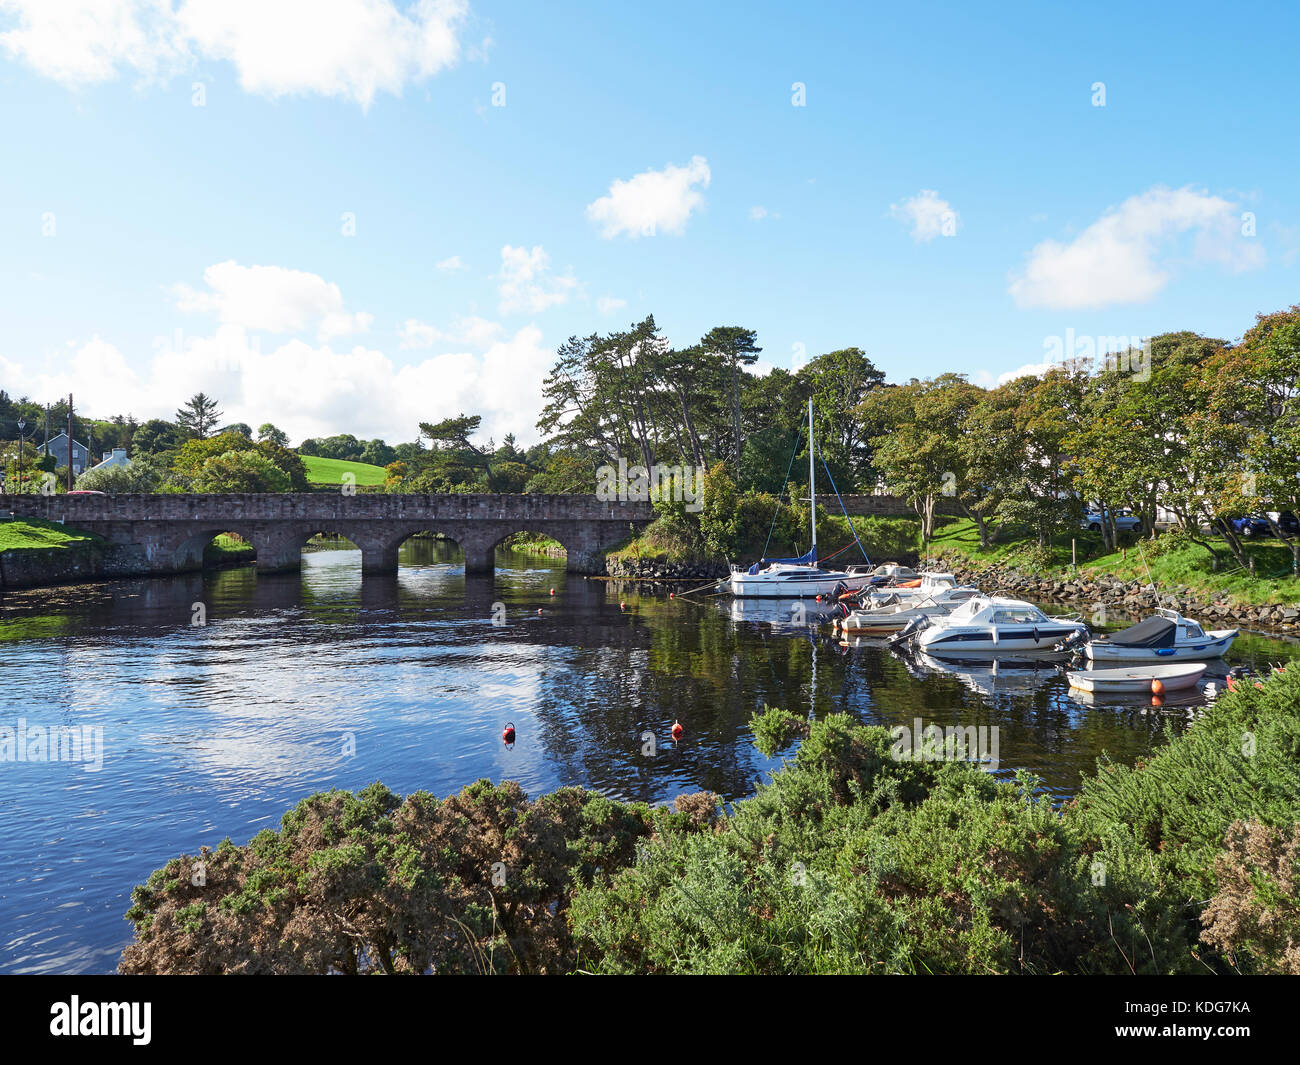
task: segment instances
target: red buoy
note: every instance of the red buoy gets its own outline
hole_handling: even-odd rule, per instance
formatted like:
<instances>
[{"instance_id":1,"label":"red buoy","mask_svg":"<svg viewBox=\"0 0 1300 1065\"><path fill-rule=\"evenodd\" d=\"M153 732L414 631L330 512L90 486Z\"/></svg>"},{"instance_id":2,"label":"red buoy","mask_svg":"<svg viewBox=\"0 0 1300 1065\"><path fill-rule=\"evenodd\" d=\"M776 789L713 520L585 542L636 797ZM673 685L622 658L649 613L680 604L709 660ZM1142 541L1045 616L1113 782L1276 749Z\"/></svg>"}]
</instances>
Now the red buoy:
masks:
<instances>
[{"instance_id":1,"label":"red buoy","mask_svg":"<svg viewBox=\"0 0 1300 1065\"><path fill-rule=\"evenodd\" d=\"M553 597L556 593L555 589L552 587L549 594Z\"/></svg>"},{"instance_id":2,"label":"red buoy","mask_svg":"<svg viewBox=\"0 0 1300 1065\"><path fill-rule=\"evenodd\" d=\"M671 592L670 593L669 598L671 599L675 598L675 594Z\"/></svg>"},{"instance_id":3,"label":"red buoy","mask_svg":"<svg viewBox=\"0 0 1300 1065\"><path fill-rule=\"evenodd\" d=\"M626 610L626 605L625 601L621 601L619 605L620 605L620 609L621 611Z\"/></svg>"},{"instance_id":4,"label":"red buoy","mask_svg":"<svg viewBox=\"0 0 1300 1065\"><path fill-rule=\"evenodd\" d=\"M537 612L539 616L543 614L543 609L539 608Z\"/></svg>"},{"instance_id":5,"label":"red buoy","mask_svg":"<svg viewBox=\"0 0 1300 1065\"><path fill-rule=\"evenodd\" d=\"M684 729L680 722L675 721L671 731L672 738L676 741L681 739L684 733Z\"/></svg>"},{"instance_id":6,"label":"red buoy","mask_svg":"<svg viewBox=\"0 0 1300 1065\"><path fill-rule=\"evenodd\" d=\"M502 736L503 741L508 744L514 744L516 737L516 731L513 722L508 722L503 729Z\"/></svg>"}]
</instances>

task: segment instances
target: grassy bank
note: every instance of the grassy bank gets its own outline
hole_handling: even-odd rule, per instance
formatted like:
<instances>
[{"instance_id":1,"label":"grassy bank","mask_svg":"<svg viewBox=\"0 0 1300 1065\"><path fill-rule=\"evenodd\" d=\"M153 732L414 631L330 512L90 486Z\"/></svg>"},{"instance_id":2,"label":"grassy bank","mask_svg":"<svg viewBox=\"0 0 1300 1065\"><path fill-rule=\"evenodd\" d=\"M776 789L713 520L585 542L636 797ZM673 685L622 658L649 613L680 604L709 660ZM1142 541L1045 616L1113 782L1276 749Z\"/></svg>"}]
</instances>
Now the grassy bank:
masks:
<instances>
[{"instance_id":1,"label":"grassy bank","mask_svg":"<svg viewBox=\"0 0 1300 1065\"><path fill-rule=\"evenodd\" d=\"M521 532L505 538L499 546L503 549L517 553L539 557L564 557L567 552L560 542L541 533Z\"/></svg>"},{"instance_id":2,"label":"grassy bank","mask_svg":"<svg viewBox=\"0 0 1300 1065\"><path fill-rule=\"evenodd\" d=\"M0 551L83 547L101 543L101 539L93 534L55 523L36 519L19 519L0 522Z\"/></svg>"},{"instance_id":3,"label":"grassy bank","mask_svg":"<svg viewBox=\"0 0 1300 1065\"><path fill-rule=\"evenodd\" d=\"M988 973L1299 973L1300 911L1294 887L1300 863L1300 672L1241 685L1145 762L1131 768L1101 761L1075 801L1057 810L1030 776L1001 780L961 757L904 758L894 733L835 714L820 722L770 709L752 720L757 746L769 754L801 740L792 758L753 796L727 809L709 792L681 796L670 811L568 787L531 802L516 784L481 781L443 801L420 791L401 799L377 783L357 794L337 791L309 796L244 847L230 843L171 861L132 894L136 942L124 953L122 972L219 972Z\"/></svg>"},{"instance_id":4,"label":"grassy bank","mask_svg":"<svg viewBox=\"0 0 1300 1065\"><path fill-rule=\"evenodd\" d=\"M355 479L355 484L361 486L373 486L382 485L386 478L386 472L383 467L352 461L331 459L318 456L301 455L302 460L307 470L308 481L314 484L337 486L343 485L345 475L351 474Z\"/></svg>"},{"instance_id":5,"label":"grassy bank","mask_svg":"<svg viewBox=\"0 0 1300 1065\"><path fill-rule=\"evenodd\" d=\"M204 548L203 566L222 566L254 561L256 556L255 549L246 541L235 534L222 533L218 535Z\"/></svg>"},{"instance_id":6,"label":"grassy bank","mask_svg":"<svg viewBox=\"0 0 1300 1065\"><path fill-rule=\"evenodd\" d=\"M1085 577L1113 576L1124 581L1153 582L1162 589L1182 588L1202 598L1220 598L1239 605L1293 604L1300 600L1300 581L1290 575L1291 553L1278 541L1251 541L1244 549L1255 562L1255 577L1238 566L1221 538L1207 538L1221 554L1217 569L1210 552L1175 531L1158 535L1155 540L1139 539L1124 549L1107 552L1098 533L1081 530L1060 532L1045 552L1032 537L1012 535L988 548L981 548L975 523L967 519L950 519L937 528L929 549L932 555L961 556L977 567L995 564L1030 574L1055 577L1069 571L1073 538L1080 574Z\"/></svg>"}]
</instances>

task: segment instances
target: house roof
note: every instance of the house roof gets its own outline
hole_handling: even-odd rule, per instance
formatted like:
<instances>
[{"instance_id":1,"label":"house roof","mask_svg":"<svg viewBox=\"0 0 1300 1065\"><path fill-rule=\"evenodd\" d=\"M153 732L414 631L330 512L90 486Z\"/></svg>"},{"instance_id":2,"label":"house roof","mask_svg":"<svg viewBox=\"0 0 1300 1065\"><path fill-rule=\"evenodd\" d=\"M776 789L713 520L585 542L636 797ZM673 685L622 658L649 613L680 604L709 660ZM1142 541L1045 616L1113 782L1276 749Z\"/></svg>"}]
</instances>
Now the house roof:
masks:
<instances>
[{"instance_id":1,"label":"house roof","mask_svg":"<svg viewBox=\"0 0 1300 1065\"><path fill-rule=\"evenodd\" d=\"M67 440L67 432L60 432L55 436L50 438L49 443L51 445L61 438ZM87 449L87 445L75 440L75 437L72 442L74 447L79 447L83 449ZM44 449L45 445L45 444L40 445L40 449Z\"/></svg>"}]
</instances>

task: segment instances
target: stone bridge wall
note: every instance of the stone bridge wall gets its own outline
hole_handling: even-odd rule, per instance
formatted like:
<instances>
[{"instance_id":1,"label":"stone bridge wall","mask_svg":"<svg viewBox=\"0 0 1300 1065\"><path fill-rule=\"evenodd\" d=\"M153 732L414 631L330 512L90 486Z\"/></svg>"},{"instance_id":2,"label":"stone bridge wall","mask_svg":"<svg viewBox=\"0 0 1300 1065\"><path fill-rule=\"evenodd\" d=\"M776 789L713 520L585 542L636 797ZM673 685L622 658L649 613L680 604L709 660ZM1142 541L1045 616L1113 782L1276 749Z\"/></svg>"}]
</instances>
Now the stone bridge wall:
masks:
<instances>
[{"instance_id":1,"label":"stone bridge wall","mask_svg":"<svg viewBox=\"0 0 1300 1065\"><path fill-rule=\"evenodd\" d=\"M605 552L654 518L649 503L605 502L588 495L353 494L338 492L229 495L4 496L0 506L18 515L62 522L96 534L141 560L141 573L168 573L199 568L205 545L220 532L236 532L254 546L260 571L297 569L303 544L316 533L338 533L360 547L364 572L396 572L399 545L418 531L441 533L461 546L469 572L492 571L495 546L506 537L522 531L543 533L565 546L569 570L582 573L603 573Z\"/></svg>"}]
</instances>

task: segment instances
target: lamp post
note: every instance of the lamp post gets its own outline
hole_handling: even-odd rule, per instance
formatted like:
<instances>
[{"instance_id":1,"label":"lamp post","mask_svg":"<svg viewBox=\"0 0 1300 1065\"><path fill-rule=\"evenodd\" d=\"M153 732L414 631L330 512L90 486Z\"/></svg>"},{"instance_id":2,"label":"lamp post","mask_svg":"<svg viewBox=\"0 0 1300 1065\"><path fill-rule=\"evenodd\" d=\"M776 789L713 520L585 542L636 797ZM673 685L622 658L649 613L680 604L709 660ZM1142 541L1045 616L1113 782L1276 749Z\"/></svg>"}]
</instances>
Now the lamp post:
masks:
<instances>
[{"instance_id":1,"label":"lamp post","mask_svg":"<svg viewBox=\"0 0 1300 1065\"><path fill-rule=\"evenodd\" d=\"M24 438L23 433L25 426L25 419L19 418L17 425L19 431L20 441L20 450L18 474L18 491L22 493L23 487L23 470L24 448Z\"/></svg>"}]
</instances>

